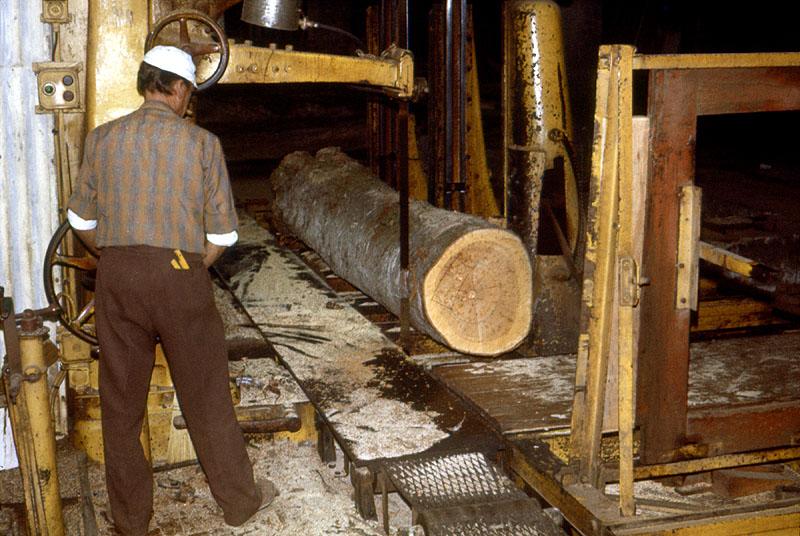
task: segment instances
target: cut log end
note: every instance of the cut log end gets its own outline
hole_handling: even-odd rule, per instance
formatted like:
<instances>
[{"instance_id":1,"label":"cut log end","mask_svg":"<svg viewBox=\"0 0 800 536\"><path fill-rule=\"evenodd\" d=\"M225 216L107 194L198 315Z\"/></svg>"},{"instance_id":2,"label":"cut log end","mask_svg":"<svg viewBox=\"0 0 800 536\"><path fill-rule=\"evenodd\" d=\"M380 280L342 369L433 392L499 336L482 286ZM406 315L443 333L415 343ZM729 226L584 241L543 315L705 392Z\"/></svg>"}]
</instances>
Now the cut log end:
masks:
<instances>
[{"instance_id":1,"label":"cut log end","mask_svg":"<svg viewBox=\"0 0 800 536\"><path fill-rule=\"evenodd\" d=\"M423 288L425 314L447 344L457 351L478 355L495 355L512 350L523 341L529 332L532 313L532 271L528 256L522 243L517 237L501 229L481 229L467 233L451 244L425 276Z\"/></svg>"}]
</instances>

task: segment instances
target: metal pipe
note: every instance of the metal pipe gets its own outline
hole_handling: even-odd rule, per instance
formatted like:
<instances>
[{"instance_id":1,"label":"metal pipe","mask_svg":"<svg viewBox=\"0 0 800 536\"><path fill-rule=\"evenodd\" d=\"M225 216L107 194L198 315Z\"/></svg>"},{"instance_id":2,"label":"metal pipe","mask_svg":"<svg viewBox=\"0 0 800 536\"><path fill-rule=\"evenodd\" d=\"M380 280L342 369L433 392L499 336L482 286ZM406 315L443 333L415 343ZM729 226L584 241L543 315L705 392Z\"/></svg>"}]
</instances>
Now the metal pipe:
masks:
<instances>
[{"instance_id":1,"label":"metal pipe","mask_svg":"<svg viewBox=\"0 0 800 536\"><path fill-rule=\"evenodd\" d=\"M506 211L508 226L518 232L533 256L537 251L540 209L539 204L545 170L554 169L556 159L564 160L563 175L567 219L564 231L572 248L576 246L579 216L576 183L571 155L567 149L571 135L571 120L568 99L560 9L553 0L515 0L507 3L504 21L505 56L504 61L504 166L507 204Z\"/></svg>"},{"instance_id":2,"label":"metal pipe","mask_svg":"<svg viewBox=\"0 0 800 536\"><path fill-rule=\"evenodd\" d=\"M445 133L445 163L444 200L444 207L449 209L452 208L452 193L453 175L454 169L452 155L453 133L453 75L452 62L453 32L453 0L446 0L445 7L445 51L444 56L445 64L444 68L445 72Z\"/></svg>"},{"instance_id":3,"label":"metal pipe","mask_svg":"<svg viewBox=\"0 0 800 536\"><path fill-rule=\"evenodd\" d=\"M466 182L468 177L466 163L467 156L466 145L467 126L466 113L466 92L467 76L466 55L467 25L468 13L466 0L460 0L459 9L460 27L458 49L458 59L459 73L457 90L459 111L458 118L459 131L458 150L459 171L458 176L459 189L458 187L460 207L461 211L465 209L466 195Z\"/></svg>"},{"instance_id":4,"label":"metal pipe","mask_svg":"<svg viewBox=\"0 0 800 536\"><path fill-rule=\"evenodd\" d=\"M400 225L400 263L402 282L402 290L400 308L400 345L405 349L409 349L410 337L410 306L409 301L410 251L409 194L408 159L408 148L409 104L405 101L399 103L396 118L396 153L397 175L400 205L399 221ZM397 42L402 47L408 49L409 45L409 0L398 0L401 4L396 12L399 16L397 22Z\"/></svg>"}]
</instances>

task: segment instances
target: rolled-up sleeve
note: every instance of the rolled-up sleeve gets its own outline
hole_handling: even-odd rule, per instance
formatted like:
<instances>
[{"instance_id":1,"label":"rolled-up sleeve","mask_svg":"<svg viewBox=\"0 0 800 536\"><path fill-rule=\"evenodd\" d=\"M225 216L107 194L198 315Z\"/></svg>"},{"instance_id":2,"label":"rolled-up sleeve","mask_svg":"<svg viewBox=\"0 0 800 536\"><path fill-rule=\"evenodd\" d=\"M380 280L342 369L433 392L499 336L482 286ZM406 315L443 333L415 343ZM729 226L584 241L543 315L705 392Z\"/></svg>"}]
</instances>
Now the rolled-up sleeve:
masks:
<instances>
[{"instance_id":1,"label":"rolled-up sleeve","mask_svg":"<svg viewBox=\"0 0 800 536\"><path fill-rule=\"evenodd\" d=\"M206 234L217 235L226 235L237 229L238 221L227 169L221 145L217 137L210 134L205 152L204 179L204 229Z\"/></svg>"},{"instance_id":2,"label":"rolled-up sleeve","mask_svg":"<svg viewBox=\"0 0 800 536\"><path fill-rule=\"evenodd\" d=\"M84 154L78 177L74 191L68 202L67 208L84 220L90 221L97 220L97 164L95 156L95 131L91 131L87 137L84 149Z\"/></svg>"}]
</instances>

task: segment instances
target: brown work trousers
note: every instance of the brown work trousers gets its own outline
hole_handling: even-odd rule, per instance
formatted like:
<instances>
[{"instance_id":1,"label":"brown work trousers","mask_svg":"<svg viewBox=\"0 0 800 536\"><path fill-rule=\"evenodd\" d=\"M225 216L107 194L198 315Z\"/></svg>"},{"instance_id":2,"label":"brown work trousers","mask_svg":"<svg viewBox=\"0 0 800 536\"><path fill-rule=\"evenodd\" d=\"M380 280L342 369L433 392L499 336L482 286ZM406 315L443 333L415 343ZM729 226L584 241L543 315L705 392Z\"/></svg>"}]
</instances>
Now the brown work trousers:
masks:
<instances>
[{"instance_id":1,"label":"brown work trousers","mask_svg":"<svg viewBox=\"0 0 800 536\"><path fill-rule=\"evenodd\" d=\"M125 535L146 535L153 510L153 484L152 469L143 452L140 436L154 362L156 338L160 338L188 430L213 496L223 511L225 521L231 525L241 525L259 509L261 498L255 483L242 432L235 418L229 386L228 364L223 325L214 301L211 280L199 254L184 253L183 266L174 250L142 246L103 248L98 265L96 289L96 324L100 347L99 380L107 487L111 511L117 531Z\"/></svg>"}]
</instances>

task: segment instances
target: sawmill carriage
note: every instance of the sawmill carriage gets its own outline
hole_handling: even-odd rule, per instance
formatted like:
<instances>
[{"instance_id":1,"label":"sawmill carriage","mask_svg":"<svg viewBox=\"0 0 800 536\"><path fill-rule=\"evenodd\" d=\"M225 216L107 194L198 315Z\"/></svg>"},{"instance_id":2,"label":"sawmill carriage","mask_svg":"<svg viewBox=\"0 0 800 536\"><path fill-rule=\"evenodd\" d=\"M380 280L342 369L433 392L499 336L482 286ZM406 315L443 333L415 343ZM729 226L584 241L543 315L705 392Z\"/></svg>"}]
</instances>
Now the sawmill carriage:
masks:
<instances>
[{"instance_id":1,"label":"sawmill carriage","mask_svg":"<svg viewBox=\"0 0 800 536\"><path fill-rule=\"evenodd\" d=\"M36 63L39 110L54 115L59 208L66 207L86 131L136 108L141 101L125 73L135 73L143 48L172 43L193 54L201 82L190 117L222 138L240 213L240 239L213 268L219 301L229 324L231 391L244 432L301 442L312 438L323 461L340 465L352 481L356 509L366 520L381 517L386 533L399 530L389 515L389 497L399 497L411 512L411 526L428 534L796 534L800 523L800 420L796 267L797 227L793 150L780 136L795 127L800 101L800 56L780 36L719 40L709 12L660 14L614 2L523 0L494 3L389 1L335 2L256 0L122 0L82 3L44 0L42 18L58 37L52 60ZM102 462L92 290L95 261L63 222L44 251L45 309L17 313L10 299L3 300L6 396L20 460L28 534L64 534L62 494L56 474L55 424L91 462ZM195 461L164 356L158 349L142 439L154 467L168 468ZM58 319L57 347L48 341L41 319ZM63 381L66 415L51 418ZM81 524L88 535L98 528L88 513ZM82 504L89 513L92 492L84 486ZM48 384L46 368L60 371Z\"/></svg>"}]
</instances>

